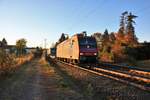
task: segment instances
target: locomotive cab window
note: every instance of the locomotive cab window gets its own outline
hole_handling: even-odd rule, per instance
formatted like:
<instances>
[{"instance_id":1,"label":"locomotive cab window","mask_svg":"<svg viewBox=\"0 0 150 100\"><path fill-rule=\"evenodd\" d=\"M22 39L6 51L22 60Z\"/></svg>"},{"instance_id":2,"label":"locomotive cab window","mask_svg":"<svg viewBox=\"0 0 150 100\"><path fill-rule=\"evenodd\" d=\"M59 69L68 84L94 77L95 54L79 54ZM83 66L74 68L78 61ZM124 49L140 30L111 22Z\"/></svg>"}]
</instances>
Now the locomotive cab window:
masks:
<instances>
[{"instance_id":1,"label":"locomotive cab window","mask_svg":"<svg viewBox=\"0 0 150 100\"><path fill-rule=\"evenodd\" d=\"M83 38L79 39L79 44L81 48L96 48L96 40L95 39L90 37L85 37L87 38Z\"/></svg>"}]
</instances>

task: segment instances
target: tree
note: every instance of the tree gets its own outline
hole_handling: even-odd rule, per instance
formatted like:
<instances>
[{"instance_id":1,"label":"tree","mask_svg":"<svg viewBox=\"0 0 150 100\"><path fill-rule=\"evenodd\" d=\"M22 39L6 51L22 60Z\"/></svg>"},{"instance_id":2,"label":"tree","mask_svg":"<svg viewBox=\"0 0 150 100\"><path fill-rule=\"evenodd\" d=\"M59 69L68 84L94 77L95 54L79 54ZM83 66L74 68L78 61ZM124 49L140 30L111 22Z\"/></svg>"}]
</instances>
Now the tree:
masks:
<instances>
[{"instance_id":1,"label":"tree","mask_svg":"<svg viewBox=\"0 0 150 100\"><path fill-rule=\"evenodd\" d=\"M109 36L107 28L104 32L104 34L102 36L102 45L108 45L110 41L109 40Z\"/></svg>"},{"instance_id":2,"label":"tree","mask_svg":"<svg viewBox=\"0 0 150 100\"><path fill-rule=\"evenodd\" d=\"M23 53L24 48L25 49L27 41L25 41L27 40L23 38L16 41L17 54L18 53L20 55L24 54Z\"/></svg>"},{"instance_id":3,"label":"tree","mask_svg":"<svg viewBox=\"0 0 150 100\"><path fill-rule=\"evenodd\" d=\"M5 38L3 38L2 41L2 45L4 48L7 44L7 42Z\"/></svg>"},{"instance_id":4,"label":"tree","mask_svg":"<svg viewBox=\"0 0 150 100\"><path fill-rule=\"evenodd\" d=\"M133 24L135 24L135 23L134 19L138 17L136 16L131 13L129 13L129 15L127 17L127 22L126 31L127 33L125 37L126 43L130 45L134 45L138 43L137 37L136 37L134 28Z\"/></svg>"},{"instance_id":5,"label":"tree","mask_svg":"<svg viewBox=\"0 0 150 100\"><path fill-rule=\"evenodd\" d=\"M95 38L97 43L97 47L100 48L102 41L102 34L98 32L94 33L93 33L92 37L94 37Z\"/></svg>"},{"instance_id":6,"label":"tree","mask_svg":"<svg viewBox=\"0 0 150 100\"><path fill-rule=\"evenodd\" d=\"M101 49L100 51L102 44L102 34L98 32L95 33L91 36L94 37L96 40L98 52L98 57L100 57L100 55Z\"/></svg>"},{"instance_id":7,"label":"tree","mask_svg":"<svg viewBox=\"0 0 150 100\"><path fill-rule=\"evenodd\" d=\"M96 38L100 38L102 34L98 32L95 33L94 32L92 36Z\"/></svg>"},{"instance_id":8,"label":"tree","mask_svg":"<svg viewBox=\"0 0 150 100\"><path fill-rule=\"evenodd\" d=\"M109 38L109 34L107 28L104 32L103 36L103 40L108 40Z\"/></svg>"},{"instance_id":9,"label":"tree","mask_svg":"<svg viewBox=\"0 0 150 100\"><path fill-rule=\"evenodd\" d=\"M121 16L120 23L119 33L124 34L125 32L126 27L125 29L126 26L126 17L128 13L126 10L125 12L123 12Z\"/></svg>"},{"instance_id":10,"label":"tree","mask_svg":"<svg viewBox=\"0 0 150 100\"><path fill-rule=\"evenodd\" d=\"M134 15L130 12L128 16L127 17L127 34L129 32L134 33L134 29L133 24L135 24L135 23L134 19L138 17Z\"/></svg>"},{"instance_id":11,"label":"tree","mask_svg":"<svg viewBox=\"0 0 150 100\"><path fill-rule=\"evenodd\" d=\"M109 36L109 41L112 43L114 43L116 39L115 34L114 32L111 32Z\"/></svg>"},{"instance_id":12,"label":"tree","mask_svg":"<svg viewBox=\"0 0 150 100\"><path fill-rule=\"evenodd\" d=\"M103 32L105 33L102 35L102 46L100 48L100 58L102 61L106 61L111 62L113 61L113 55L111 51L112 49L112 45L114 41L115 43L115 38L114 33L110 33L112 34L110 36L107 29Z\"/></svg>"},{"instance_id":13,"label":"tree","mask_svg":"<svg viewBox=\"0 0 150 100\"><path fill-rule=\"evenodd\" d=\"M124 42L124 38L126 31L126 18L128 14L128 12L126 11L122 13L120 21L120 27L117 34L116 33L117 42L121 43Z\"/></svg>"}]
</instances>

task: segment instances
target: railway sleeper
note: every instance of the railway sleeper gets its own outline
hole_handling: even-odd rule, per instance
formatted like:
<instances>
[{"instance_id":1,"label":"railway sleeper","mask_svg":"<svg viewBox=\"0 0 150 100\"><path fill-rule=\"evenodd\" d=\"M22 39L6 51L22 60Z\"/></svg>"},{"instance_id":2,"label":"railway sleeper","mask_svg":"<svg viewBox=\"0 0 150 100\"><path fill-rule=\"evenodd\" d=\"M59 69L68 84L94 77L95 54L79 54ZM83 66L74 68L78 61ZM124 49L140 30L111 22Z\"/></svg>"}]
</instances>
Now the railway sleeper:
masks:
<instances>
[{"instance_id":1,"label":"railway sleeper","mask_svg":"<svg viewBox=\"0 0 150 100\"><path fill-rule=\"evenodd\" d=\"M137 81L144 81L142 82L150 84L150 80L146 78L142 78L138 76L135 76L122 73L111 71L110 71L103 69L98 68L94 68L94 70L103 72L107 72L107 74L110 74L123 77L133 79Z\"/></svg>"}]
</instances>

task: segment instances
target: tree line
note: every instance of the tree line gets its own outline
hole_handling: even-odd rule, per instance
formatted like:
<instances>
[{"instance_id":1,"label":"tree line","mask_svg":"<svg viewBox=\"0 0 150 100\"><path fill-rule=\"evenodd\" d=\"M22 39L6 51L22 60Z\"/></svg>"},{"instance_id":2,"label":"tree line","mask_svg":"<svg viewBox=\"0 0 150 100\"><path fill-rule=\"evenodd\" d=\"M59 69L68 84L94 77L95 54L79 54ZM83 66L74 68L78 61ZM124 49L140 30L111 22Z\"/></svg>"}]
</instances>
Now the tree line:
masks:
<instances>
[{"instance_id":1,"label":"tree line","mask_svg":"<svg viewBox=\"0 0 150 100\"><path fill-rule=\"evenodd\" d=\"M0 79L1 77L1 76L5 76L9 75L15 71L19 64L20 65L21 65L26 62L30 60L34 57L41 57L43 52L43 49L38 47L35 50L35 51L30 54L27 54L26 52L26 48L27 40L23 38L22 39L18 39L16 42L16 45L8 45L6 40L4 37L1 42L0 40ZM13 47L13 51L12 49Z\"/></svg>"},{"instance_id":2,"label":"tree line","mask_svg":"<svg viewBox=\"0 0 150 100\"><path fill-rule=\"evenodd\" d=\"M135 60L139 60L150 59L150 55L147 55L149 50L150 50L149 45L148 45L143 44L142 46L140 42L139 44L138 38L136 36L135 32L135 28L134 26L136 22L135 21L135 20L138 16L135 15L130 12L125 11L125 12L122 13L120 17L120 24L119 28L117 32L111 32L109 33L107 29L105 30L103 34L99 33L94 33L93 35L96 39L97 40L97 44L99 51L99 57L100 61L113 62L127 62L129 61L134 62Z\"/></svg>"},{"instance_id":3,"label":"tree line","mask_svg":"<svg viewBox=\"0 0 150 100\"><path fill-rule=\"evenodd\" d=\"M135 27L134 27L136 23L135 20L138 16L135 15L131 12L126 11L122 13L120 17L120 23L119 28L117 32L108 32L108 29L105 30L103 34L98 32L97 33L93 33L92 36L96 38L98 50L99 58L100 61L111 62L123 62L137 60L150 59L150 56L146 55L150 49L148 45L142 45L141 47L141 43L139 43L138 39L135 33ZM69 37L64 35L66 34L62 33L61 37L59 38L58 42L55 43L57 44L53 44L53 47L55 47L60 43L65 40ZM145 52L146 50L147 52Z\"/></svg>"}]
</instances>

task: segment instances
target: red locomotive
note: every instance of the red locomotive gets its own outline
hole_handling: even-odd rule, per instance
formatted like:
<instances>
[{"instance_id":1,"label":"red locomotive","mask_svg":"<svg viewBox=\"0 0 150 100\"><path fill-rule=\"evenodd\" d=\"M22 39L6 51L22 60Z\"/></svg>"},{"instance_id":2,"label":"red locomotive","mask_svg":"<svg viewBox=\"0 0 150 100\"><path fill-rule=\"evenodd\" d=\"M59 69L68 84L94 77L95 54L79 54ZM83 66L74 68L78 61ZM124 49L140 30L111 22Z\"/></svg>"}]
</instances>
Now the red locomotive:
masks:
<instances>
[{"instance_id":1,"label":"red locomotive","mask_svg":"<svg viewBox=\"0 0 150 100\"><path fill-rule=\"evenodd\" d=\"M56 54L57 59L67 62L76 63L95 63L97 60L97 54L98 56L97 46L95 38L91 36L87 36L84 34L77 34L68 39L64 41L57 45Z\"/></svg>"}]
</instances>

